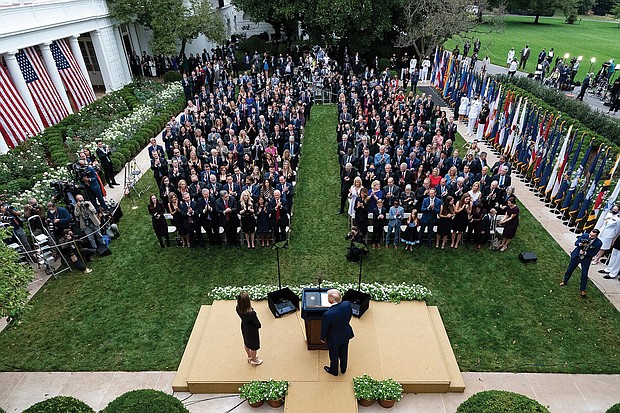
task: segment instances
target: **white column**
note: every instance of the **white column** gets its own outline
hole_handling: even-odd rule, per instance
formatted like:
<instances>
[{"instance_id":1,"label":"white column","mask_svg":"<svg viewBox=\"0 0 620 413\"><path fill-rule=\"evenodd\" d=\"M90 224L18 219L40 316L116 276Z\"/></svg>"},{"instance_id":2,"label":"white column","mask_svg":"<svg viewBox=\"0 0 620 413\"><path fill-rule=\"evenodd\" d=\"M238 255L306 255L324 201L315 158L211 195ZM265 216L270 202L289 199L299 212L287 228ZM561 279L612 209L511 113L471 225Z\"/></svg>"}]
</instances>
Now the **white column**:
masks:
<instances>
[{"instance_id":1,"label":"white column","mask_svg":"<svg viewBox=\"0 0 620 413\"><path fill-rule=\"evenodd\" d=\"M129 32L132 39L132 43L133 51L136 51L137 55L141 57L141 53L142 47L141 49L139 37L135 26L135 23L129 23L128 26Z\"/></svg>"},{"instance_id":2,"label":"white column","mask_svg":"<svg viewBox=\"0 0 620 413\"><path fill-rule=\"evenodd\" d=\"M44 129L43 123L41 119L21 71L15 55L19 51L13 50L3 55L7 66L8 71L13 81L14 86L21 97L24 101L31 114L39 126L40 130Z\"/></svg>"},{"instance_id":3,"label":"white column","mask_svg":"<svg viewBox=\"0 0 620 413\"><path fill-rule=\"evenodd\" d=\"M120 62L122 67L125 79L123 83L127 84L131 83L132 77L129 67L127 52L125 49L120 30L120 26L114 26L114 35L119 53L121 58L120 57Z\"/></svg>"},{"instance_id":4,"label":"white column","mask_svg":"<svg viewBox=\"0 0 620 413\"><path fill-rule=\"evenodd\" d=\"M68 38L70 47L75 59L77 61L89 87L94 92L90 79L81 50L79 46L79 40L78 42L79 34L77 35L73 35Z\"/></svg>"},{"instance_id":5,"label":"white column","mask_svg":"<svg viewBox=\"0 0 620 413\"><path fill-rule=\"evenodd\" d=\"M112 82L112 76L110 64L103 42L103 40L99 29L96 30L90 33L95 51L104 82L106 94L112 92L114 89Z\"/></svg>"},{"instance_id":6,"label":"white column","mask_svg":"<svg viewBox=\"0 0 620 413\"><path fill-rule=\"evenodd\" d=\"M50 48L51 42L46 42L39 45L40 50L41 50L45 66L50 77L55 87L67 109L70 114L73 112L64 84L61 78L54 59Z\"/></svg>"}]
</instances>

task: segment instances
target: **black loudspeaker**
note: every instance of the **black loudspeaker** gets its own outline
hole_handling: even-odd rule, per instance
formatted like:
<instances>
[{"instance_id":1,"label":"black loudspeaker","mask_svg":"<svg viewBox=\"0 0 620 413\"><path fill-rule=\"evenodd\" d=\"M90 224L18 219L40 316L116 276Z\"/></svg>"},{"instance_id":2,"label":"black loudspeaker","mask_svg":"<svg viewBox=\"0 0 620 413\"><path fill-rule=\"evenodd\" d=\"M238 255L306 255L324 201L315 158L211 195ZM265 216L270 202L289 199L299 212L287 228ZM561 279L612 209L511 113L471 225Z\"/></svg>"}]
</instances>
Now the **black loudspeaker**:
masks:
<instances>
[{"instance_id":1,"label":"black loudspeaker","mask_svg":"<svg viewBox=\"0 0 620 413\"><path fill-rule=\"evenodd\" d=\"M519 255L519 260L524 263L529 263L536 262L538 258L535 252L521 252Z\"/></svg>"},{"instance_id":2,"label":"black loudspeaker","mask_svg":"<svg viewBox=\"0 0 620 413\"><path fill-rule=\"evenodd\" d=\"M292 292L288 287L287 287L268 293L267 297L268 301L268 305L271 311L276 318L282 317L287 314L295 312L299 307L299 297Z\"/></svg>"},{"instance_id":3,"label":"black loudspeaker","mask_svg":"<svg viewBox=\"0 0 620 413\"><path fill-rule=\"evenodd\" d=\"M344 294L343 299L345 301L349 301L351 304L354 317L360 318L368 310L370 301L370 295L356 290L350 289Z\"/></svg>"}]
</instances>

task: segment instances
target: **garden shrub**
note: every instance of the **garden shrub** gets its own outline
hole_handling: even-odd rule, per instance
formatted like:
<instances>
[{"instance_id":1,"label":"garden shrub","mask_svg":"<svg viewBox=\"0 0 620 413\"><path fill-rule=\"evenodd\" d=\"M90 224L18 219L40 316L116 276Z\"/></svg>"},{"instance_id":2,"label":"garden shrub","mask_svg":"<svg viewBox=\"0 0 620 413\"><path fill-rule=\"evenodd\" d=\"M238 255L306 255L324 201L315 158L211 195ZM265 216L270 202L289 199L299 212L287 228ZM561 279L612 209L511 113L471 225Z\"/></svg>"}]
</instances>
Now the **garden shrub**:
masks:
<instances>
[{"instance_id":1,"label":"garden shrub","mask_svg":"<svg viewBox=\"0 0 620 413\"><path fill-rule=\"evenodd\" d=\"M160 391L149 389L142 389L128 392L120 396L116 399L109 403L107 407L100 412L102 413L189 413L181 401L173 396Z\"/></svg>"},{"instance_id":2,"label":"garden shrub","mask_svg":"<svg viewBox=\"0 0 620 413\"><path fill-rule=\"evenodd\" d=\"M163 77L165 83L168 83L182 80L182 75L177 71L171 71L173 70L165 72Z\"/></svg>"},{"instance_id":3,"label":"garden shrub","mask_svg":"<svg viewBox=\"0 0 620 413\"><path fill-rule=\"evenodd\" d=\"M390 66L390 60L387 58L380 58L378 61L379 67L379 71L382 71Z\"/></svg>"},{"instance_id":4,"label":"garden shrub","mask_svg":"<svg viewBox=\"0 0 620 413\"><path fill-rule=\"evenodd\" d=\"M617 403L609 408L606 412L607 413L620 413L620 403Z\"/></svg>"},{"instance_id":5,"label":"garden shrub","mask_svg":"<svg viewBox=\"0 0 620 413\"><path fill-rule=\"evenodd\" d=\"M477 393L472 396L461 404L457 409L457 413L549 413L549 410L536 401L520 394L512 392L495 390L490 390Z\"/></svg>"},{"instance_id":6,"label":"garden shrub","mask_svg":"<svg viewBox=\"0 0 620 413\"><path fill-rule=\"evenodd\" d=\"M46 400L36 403L24 411L24 413L94 413L93 409L85 403L75 398L66 396L57 396Z\"/></svg>"}]
</instances>

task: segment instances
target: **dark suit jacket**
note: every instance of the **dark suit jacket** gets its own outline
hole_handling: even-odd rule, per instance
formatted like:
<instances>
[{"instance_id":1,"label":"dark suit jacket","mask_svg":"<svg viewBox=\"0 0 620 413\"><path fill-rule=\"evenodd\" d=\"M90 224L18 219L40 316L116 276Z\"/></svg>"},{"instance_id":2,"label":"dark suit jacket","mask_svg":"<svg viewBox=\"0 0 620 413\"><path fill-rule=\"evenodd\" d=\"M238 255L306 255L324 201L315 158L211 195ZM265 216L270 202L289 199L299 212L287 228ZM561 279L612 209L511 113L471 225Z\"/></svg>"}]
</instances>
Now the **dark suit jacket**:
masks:
<instances>
[{"instance_id":1,"label":"dark suit jacket","mask_svg":"<svg viewBox=\"0 0 620 413\"><path fill-rule=\"evenodd\" d=\"M502 189L504 189L510 186L511 186L511 178L509 175L505 175L503 185L499 185ZM497 181L498 183L499 184L500 182L500 174L499 176L498 174L493 176L491 181Z\"/></svg>"},{"instance_id":2,"label":"dark suit jacket","mask_svg":"<svg viewBox=\"0 0 620 413\"><path fill-rule=\"evenodd\" d=\"M199 215L199 219L204 225L210 221L216 221L217 215L215 202L214 198L210 196L208 200L205 200L202 194L200 198L196 203L196 210ZM210 212L207 208L207 205L213 209ZM203 210L207 209L206 214Z\"/></svg>"},{"instance_id":3,"label":"dark suit jacket","mask_svg":"<svg viewBox=\"0 0 620 413\"><path fill-rule=\"evenodd\" d=\"M288 209L285 200L281 197L280 218L279 223L276 219L277 212L276 209L276 201L274 197L269 203L268 208L268 212L270 220L273 225L280 225L284 226L288 225L288 216L287 218Z\"/></svg>"},{"instance_id":4,"label":"dark suit jacket","mask_svg":"<svg viewBox=\"0 0 620 413\"><path fill-rule=\"evenodd\" d=\"M434 204L434 208L430 209L430 197L426 197L422 202L421 213L422 211L422 216L420 222L423 224L434 223L437 219L437 215L439 214L442 202L438 197L435 197Z\"/></svg>"},{"instance_id":5,"label":"dark suit jacket","mask_svg":"<svg viewBox=\"0 0 620 413\"><path fill-rule=\"evenodd\" d=\"M343 301L340 303L332 306L323 314L321 336L321 340L327 341L328 345L331 347L336 347L344 344L355 336L349 323L352 316L352 309L351 304L347 301Z\"/></svg>"},{"instance_id":6,"label":"dark suit jacket","mask_svg":"<svg viewBox=\"0 0 620 413\"><path fill-rule=\"evenodd\" d=\"M228 206L231 210L229 217L229 222L232 222L232 224L237 224L238 220L237 214L238 210L237 202L235 198L230 195L228 201ZM225 204L223 198L218 198L216 201L216 209L217 213L220 217L221 226L224 226L226 224L225 213Z\"/></svg>"},{"instance_id":7,"label":"dark suit jacket","mask_svg":"<svg viewBox=\"0 0 620 413\"><path fill-rule=\"evenodd\" d=\"M589 264L593 258L599 251L602 245L602 241L598 238L597 238L590 244L583 259L580 260L581 262ZM572 251L571 255L571 259L578 259L579 257L580 248L579 243L589 240L589 233L583 233L575 242L576 248Z\"/></svg>"}]
</instances>

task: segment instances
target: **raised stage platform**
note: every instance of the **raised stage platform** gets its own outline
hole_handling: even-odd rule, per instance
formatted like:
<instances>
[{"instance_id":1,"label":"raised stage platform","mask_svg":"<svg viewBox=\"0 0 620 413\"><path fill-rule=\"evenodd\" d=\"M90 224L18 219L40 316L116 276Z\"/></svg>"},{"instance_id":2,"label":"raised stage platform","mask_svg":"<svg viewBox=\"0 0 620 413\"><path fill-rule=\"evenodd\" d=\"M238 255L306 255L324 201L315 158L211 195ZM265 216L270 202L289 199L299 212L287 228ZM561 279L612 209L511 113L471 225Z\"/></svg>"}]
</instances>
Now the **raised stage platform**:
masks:
<instances>
[{"instance_id":1,"label":"raised stage platform","mask_svg":"<svg viewBox=\"0 0 620 413\"><path fill-rule=\"evenodd\" d=\"M174 391L197 393L237 393L240 385L253 380L283 379L291 383L284 410L297 413L324 411L355 412L357 407L352 388L352 378L366 373L377 379L392 378L400 382L406 392L424 393L445 392L463 392L465 386L437 307L428 306L423 302L412 301L399 303L371 302L370 308L361 319L353 318L351 323L356 336L349 344L349 366L346 374L335 377L324 372L323 366L328 364L328 351L306 350L305 334L300 312L278 319L273 318L266 301L252 302L262 324L260 357L265 361L260 367L247 364L240 329L240 321L235 311L236 301L215 301L210 307L202 305L172 386Z\"/></svg>"}]
</instances>

